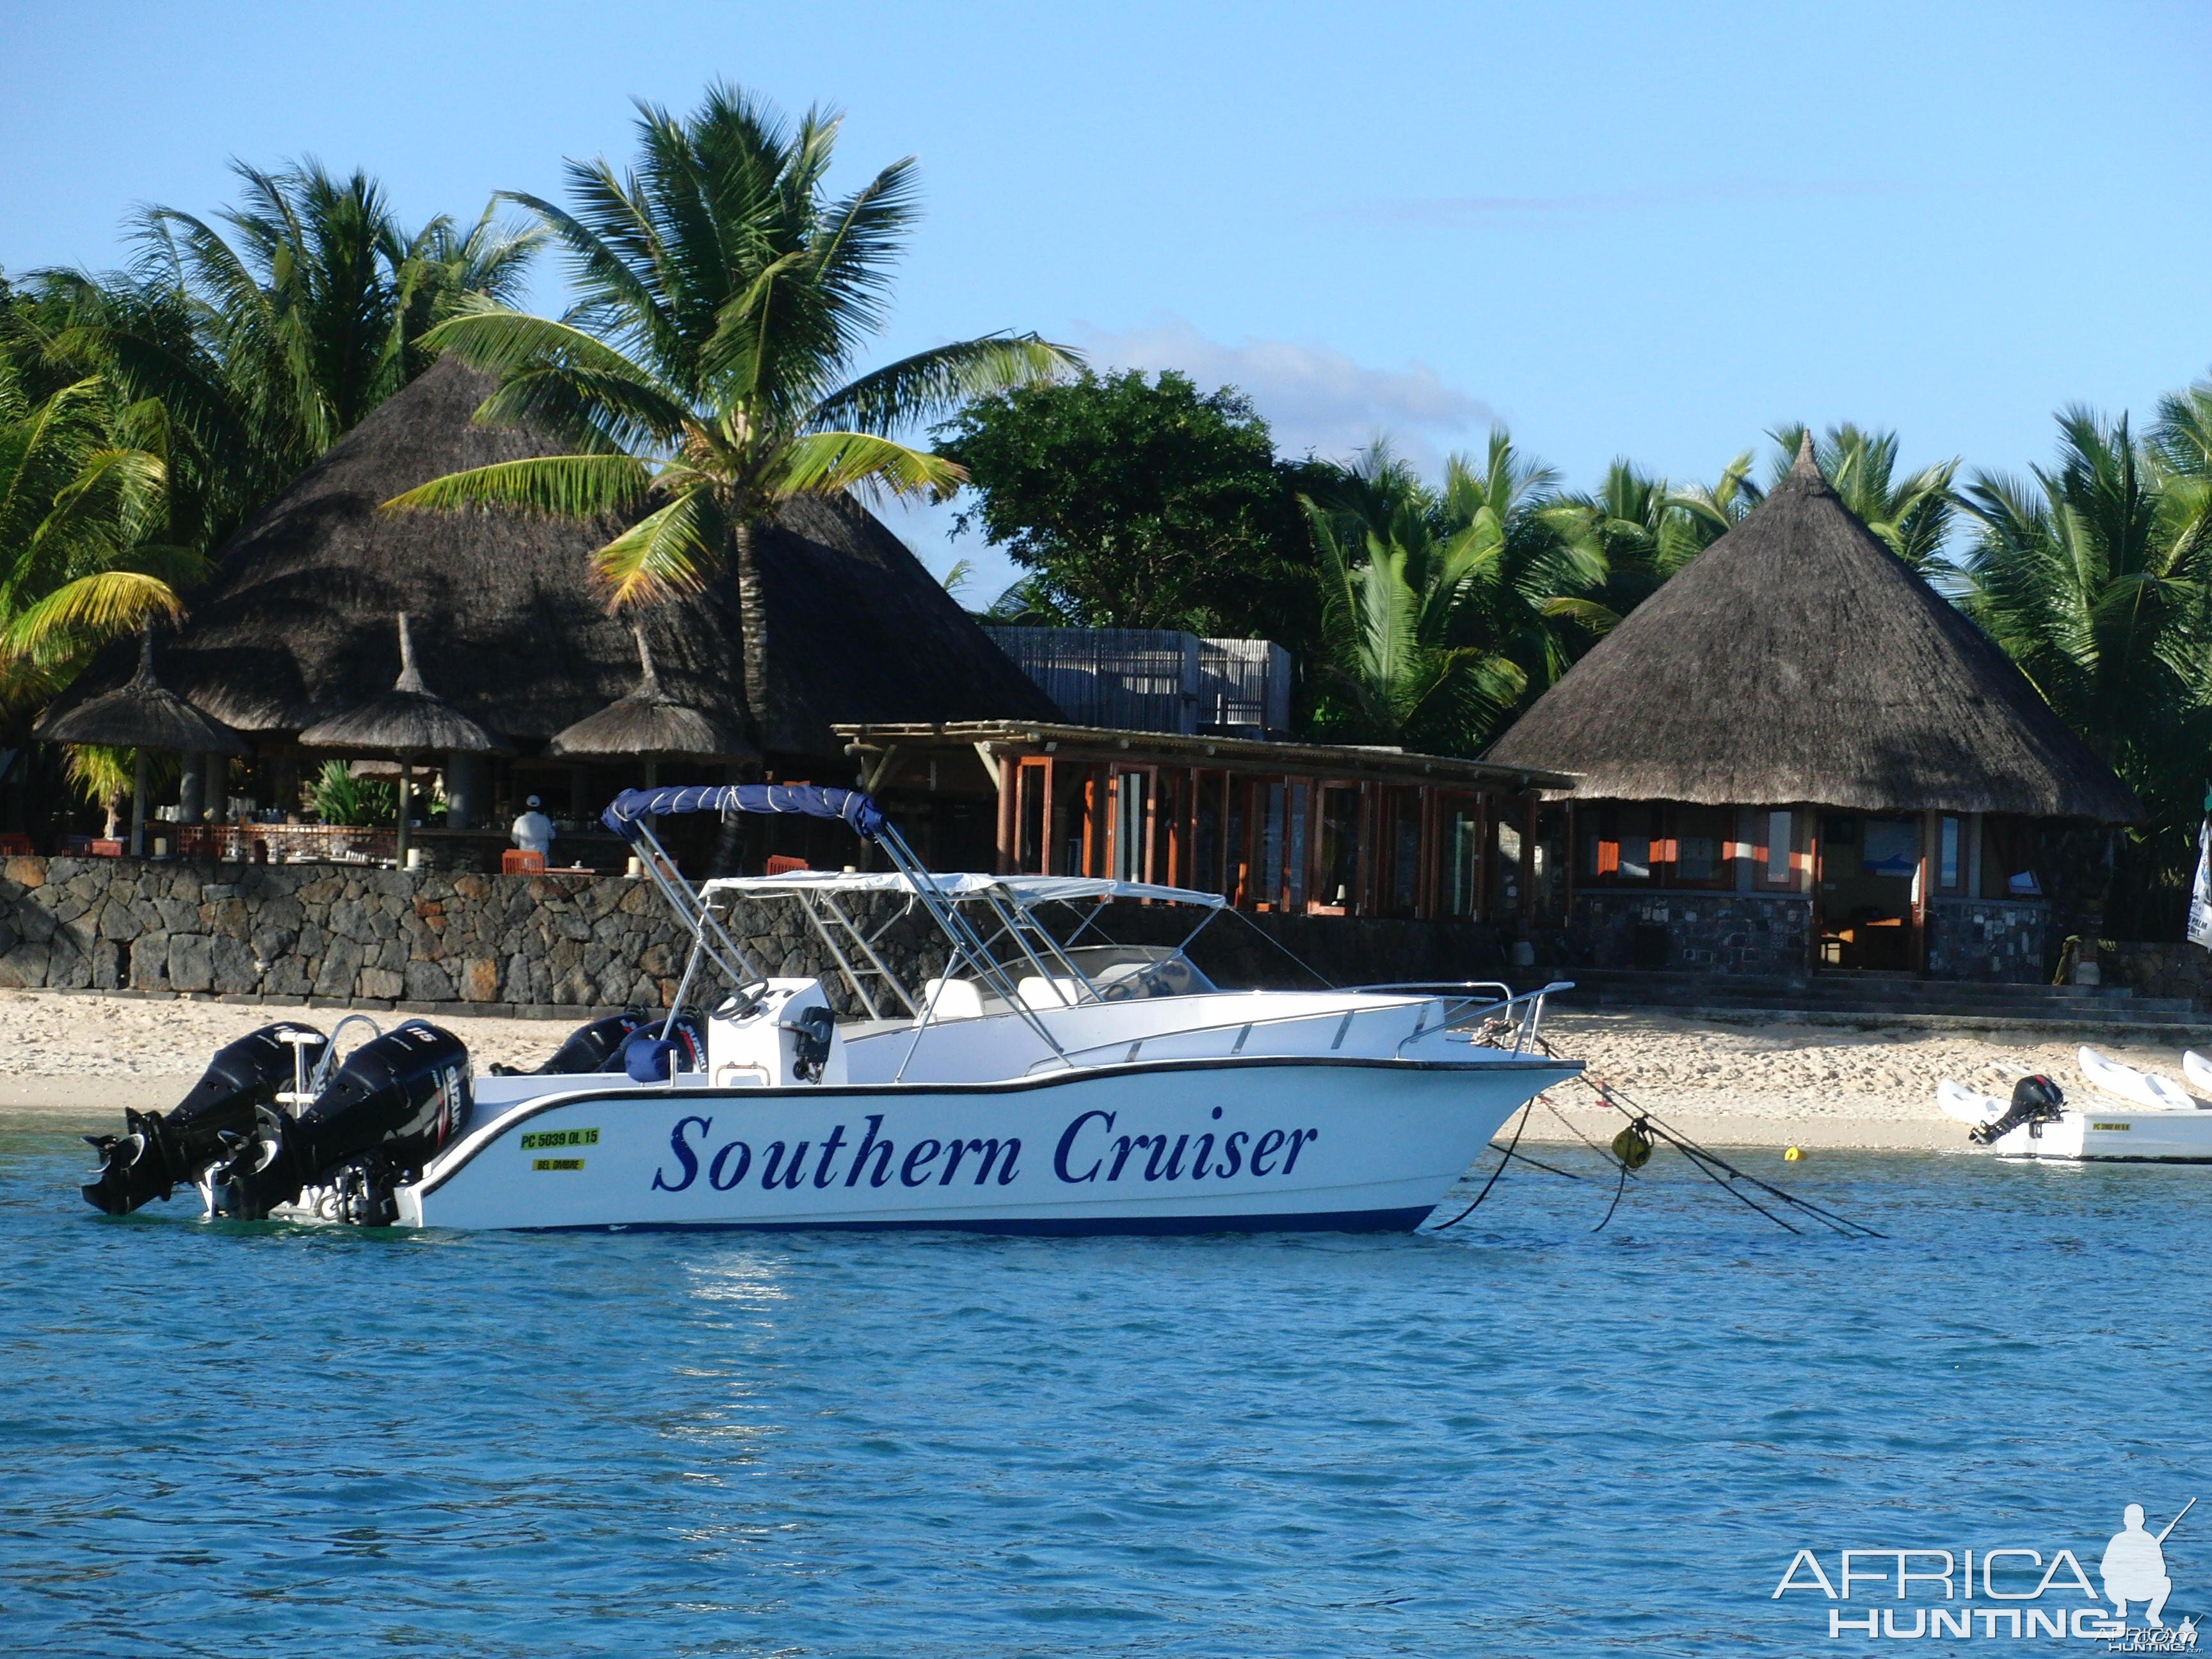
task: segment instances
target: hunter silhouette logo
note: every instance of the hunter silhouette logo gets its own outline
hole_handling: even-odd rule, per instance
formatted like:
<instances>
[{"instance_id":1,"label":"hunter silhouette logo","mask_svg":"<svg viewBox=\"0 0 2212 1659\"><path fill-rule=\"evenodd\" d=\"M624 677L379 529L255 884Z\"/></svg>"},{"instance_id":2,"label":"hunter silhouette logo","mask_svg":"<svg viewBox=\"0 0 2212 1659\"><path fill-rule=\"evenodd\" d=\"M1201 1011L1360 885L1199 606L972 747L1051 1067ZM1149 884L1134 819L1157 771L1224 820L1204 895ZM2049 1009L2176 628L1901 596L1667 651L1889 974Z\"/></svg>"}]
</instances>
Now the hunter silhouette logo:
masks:
<instances>
[{"instance_id":1,"label":"hunter silhouette logo","mask_svg":"<svg viewBox=\"0 0 2212 1659\"><path fill-rule=\"evenodd\" d=\"M2145 1620L2150 1627L2165 1628L2161 1614L2172 1588L2164 1564L2162 1545L2196 1501L2194 1498L2154 1538L2144 1528L2145 1511L2141 1504L2128 1504L2124 1512L2124 1529L2109 1540L2100 1567L2106 1598L2113 1603L2118 1617L2124 1624L2130 1601L2146 1601Z\"/></svg>"},{"instance_id":2,"label":"hunter silhouette logo","mask_svg":"<svg viewBox=\"0 0 2212 1659\"><path fill-rule=\"evenodd\" d=\"M2034 1548L2014 1545L1956 1551L1947 1547L1856 1548L1838 1552L1832 1578L1815 1550L1798 1549L1769 1599L1781 1600L1792 1591L1809 1592L1827 1601L1828 1636L2033 1639L2039 1638L2102 1640L2109 1651L2144 1652L2195 1651L2199 1637L2194 1616L2170 1628L2163 1617L2174 1589L2164 1547L2197 1500L2191 1497L2161 1529L2150 1531L2142 1504L2124 1505L2121 1530L2111 1535L2096 1563L2102 1595L2082 1565L2088 1550ZM2142 1626L2129 1625L2130 1609L2140 1609Z\"/></svg>"}]
</instances>

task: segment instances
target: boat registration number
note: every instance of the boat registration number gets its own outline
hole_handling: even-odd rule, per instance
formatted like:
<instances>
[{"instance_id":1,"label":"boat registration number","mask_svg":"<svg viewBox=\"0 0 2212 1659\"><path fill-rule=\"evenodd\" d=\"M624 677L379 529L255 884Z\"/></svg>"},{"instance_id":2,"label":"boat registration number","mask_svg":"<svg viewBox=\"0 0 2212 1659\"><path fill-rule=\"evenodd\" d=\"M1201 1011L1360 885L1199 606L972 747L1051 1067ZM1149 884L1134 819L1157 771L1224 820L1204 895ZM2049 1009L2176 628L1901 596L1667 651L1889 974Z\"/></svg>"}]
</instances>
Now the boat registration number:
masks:
<instances>
[{"instance_id":1,"label":"boat registration number","mask_svg":"<svg viewBox=\"0 0 2212 1659\"><path fill-rule=\"evenodd\" d=\"M2093 1130L2104 1131L2131 1131L2131 1123L2121 1121L2093 1121L2090 1127Z\"/></svg>"},{"instance_id":2,"label":"boat registration number","mask_svg":"<svg viewBox=\"0 0 2212 1659\"><path fill-rule=\"evenodd\" d=\"M585 1128L526 1133L520 1137L520 1148L525 1151L537 1151L598 1145L600 1130L592 1127Z\"/></svg>"}]
</instances>

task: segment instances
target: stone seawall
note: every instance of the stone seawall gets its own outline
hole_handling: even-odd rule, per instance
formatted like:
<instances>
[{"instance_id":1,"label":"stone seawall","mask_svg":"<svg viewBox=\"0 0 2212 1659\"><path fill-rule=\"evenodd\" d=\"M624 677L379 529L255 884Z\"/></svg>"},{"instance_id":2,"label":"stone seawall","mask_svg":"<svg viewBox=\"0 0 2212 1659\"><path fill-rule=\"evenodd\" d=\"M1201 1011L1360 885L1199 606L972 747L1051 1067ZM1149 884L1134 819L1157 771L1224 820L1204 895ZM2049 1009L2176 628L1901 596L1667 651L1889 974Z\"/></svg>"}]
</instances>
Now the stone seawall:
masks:
<instances>
[{"instance_id":1,"label":"stone seawall","mask_svg":"<svg viewBox=\"0 0 2212 1659\"><path fill-rule=\"evenodd\" d=\"M649 882L628 878L402 872L334 866L196 865L133 860L11 858L0 864L0 988L120 990L397 1007L413 1012L662 1006L673 995L688 940ZM1311 986L1293 956L1340 983L1497 977L1503 960L1494 930L1463 925L1317 917L1252 917L1266 939L1236 916L1216 917L1191 954L1224 985ZM832 958L794 904L746 906L734 920L740 943L766 972L819 975L845 1005ZM933 926L889 896L856 896L847 909L874 933L885 963L910 984L942 971L945 951ZM1180 940L1198 917L1186 907L1118 904L1099 922L1103 936L1127 943Z\"/></svg>"}]
</instances>

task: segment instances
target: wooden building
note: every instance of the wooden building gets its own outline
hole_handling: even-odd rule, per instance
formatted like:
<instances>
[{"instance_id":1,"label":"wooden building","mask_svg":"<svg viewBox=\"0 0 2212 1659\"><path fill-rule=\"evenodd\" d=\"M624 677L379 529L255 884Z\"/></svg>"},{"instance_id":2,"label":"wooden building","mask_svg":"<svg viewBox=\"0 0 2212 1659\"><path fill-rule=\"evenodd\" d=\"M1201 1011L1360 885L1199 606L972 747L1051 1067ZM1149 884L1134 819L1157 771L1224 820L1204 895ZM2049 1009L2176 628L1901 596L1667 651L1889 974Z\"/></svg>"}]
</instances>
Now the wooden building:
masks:
<instances>
[{"instance_id":1,"label":"wooden building","mask_svg":"<svg viewBox=\"0 0 2212 1659\"><path fill-rule=\"evenodd\" d=\"M1249 912L1481 921L1520 932L1556 915L1564 902L1566 812L1540 798L1573 781L1548 769L1369 748L1126 730L1021 720L841 725L864 783L896 811L917 796L975 792L994 802L994 847L981 848L1001 872L1087 874L1221 892Z\"/></svg>"},{"instance_id":2,"label":"wooden building","mask_svg":"<svg viewBox=\"0 0 2212 1659\"><path fill-rule=\"evenodd\" d=\"M1660 589L1556 684L1488 752L1492 762L1572 772L1571 934L1590 965L1796 975L1816 970L1884 970L1986 980L2039 980L2056 946L2053 896L2095 860L2100 830L2140 816L2134 796L2065 726L2000 648L1851 515L1820 473L1808 440L1790 474L1751 514Z\"/></svg>"}]
</instances>

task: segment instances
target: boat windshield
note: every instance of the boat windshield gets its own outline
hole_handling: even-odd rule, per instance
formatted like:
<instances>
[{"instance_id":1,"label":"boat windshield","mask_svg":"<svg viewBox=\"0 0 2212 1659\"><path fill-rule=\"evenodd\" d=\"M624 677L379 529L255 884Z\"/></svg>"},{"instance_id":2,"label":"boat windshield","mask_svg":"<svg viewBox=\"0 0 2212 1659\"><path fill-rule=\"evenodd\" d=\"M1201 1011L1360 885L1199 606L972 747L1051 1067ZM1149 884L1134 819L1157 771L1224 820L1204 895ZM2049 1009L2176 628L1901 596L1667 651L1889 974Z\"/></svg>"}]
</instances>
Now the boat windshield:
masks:
<instances>
[{"instance_id":1,"label":"boat windshield","mask_svg":"<svg viewBox=\"0 0 2212 1659\"><path fill-rule=\"evenodd\" d=\"M1101 1001L1115 1001L1201 994L1218 989L1206 975L1176 947L1107 945L1077 946L1066 950L1065 956L1096 988Z\"/></svg>"}]
</instances>

